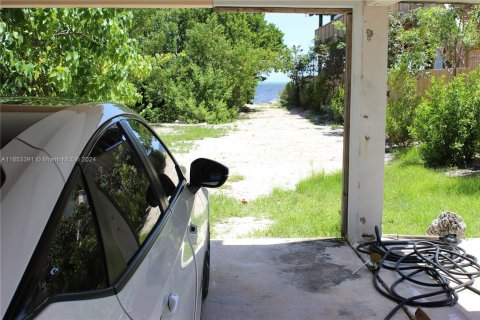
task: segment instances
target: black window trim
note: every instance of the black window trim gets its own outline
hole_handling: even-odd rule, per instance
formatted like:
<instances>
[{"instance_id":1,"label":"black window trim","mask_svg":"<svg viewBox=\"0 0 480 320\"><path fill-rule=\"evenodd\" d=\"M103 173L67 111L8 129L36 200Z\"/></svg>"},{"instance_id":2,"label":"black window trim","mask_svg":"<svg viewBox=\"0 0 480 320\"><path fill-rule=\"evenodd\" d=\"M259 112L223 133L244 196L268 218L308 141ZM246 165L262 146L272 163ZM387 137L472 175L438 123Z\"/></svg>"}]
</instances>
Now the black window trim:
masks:
<instances>
[{"instance_id":1,"label":"black window trim","mask_svg":"<svg viewBox=\"0 0 480 320\"><path fill-rule=\"evenodd\" d=\"M127 120L134 120L143 124L160 142L165 149L175 165L176 170L180 180L175 192L172 196L169 204L162 216L156 223L143 243L132 257L127 265L117 278L110 282L117 294L123 289L143 261L154 244L167 223L171 219L172 213L181 194L187 185L186 179L177 162L163 142L144 120L134 115L128 114L124 114L111 119L98 129L87 144L82 153L82 157L87 157L95 145L105 132L111 125L116 124L124 131L127 139L134 147L134 151L140 159L145 169L148 167L153 168L153 165L149 159L140 143L131 130ZM156 176L147 171L148 179L159 180ZM82 171L86 164L86 162L81 165ZM95 209L95 203L91 204Z\"/></svg>"},{"instance_id":2,"label":"black window trim","mask_svg":"<svg viewBox=\"0 0 480 320\"><path fill-rule=\"evenodd\" d=\"M119 125L126 134L128 139L132 145L136 145L138 149L136 153L145 155L147 163L151 163L148 157L133 133L133 130L128 123L128 120L134 120L139 122L144 125L161 144L173 162L174 162L176 171L179 177L179 184L178 184L174 195L179 193L179 187L182 183L182 179L187 183L187 179L173 155L161 139L154 130L152 130L148 123L141 118L132 114L123 114L110 119L107 121L95 132L87 143L81 154L80 158L88 157L92 149L108 128L115 123ZM80 165L83 171L83 169L87 163L81 163ZM142 161L145 167L147 167L145 161ZM168 211L168 207L165 210L166 213ZM169 203L172 204L173 200ZM153 168L153 165L149 165Z\"/></svg>"},{"instance_id":3,"label":"black window trim","mask_svg":"<svg viewBox=\"0 0 480 320\"><path fill-rule=\"evenodd\" d=\"M88 188L82 173L77 163L73 169L58 199L50 216L19 284L5 314L4 319L15 319L22 315L24 306L36 279L40 276L40 265L44 260L55 234L55 231L61 219L63 212L72 190L76 186L77 178L80 178L87 194L87 197L95 226L97 238L99 242L100 251L105 277L105 288L79 292L55 294L47 298L33 309L24 314L25 318L31 318L36 316L45 308L49 305L56 302L65 301L93 299L110 296L115 294L115 290L108 282L105 254L103 248L103 244L99 230L96 215L89 194Z\"/></svg>"},{"instance_id":4,"label":"black window trim","mask_svg":"<svg viewBox=\"0 0 480 320\"><path fill-rule=\"evenodd\" d=\"M180 167L175 158L166 145L158 135L150 126L147 122L140 118L129 116L131 117L124 117L125 123L131 128L129 124L128 125L128 120L134 120L144 125L160 143L166 151L169 156L174 163L175 164L175 168L179 177L179 180L187 180L183 172Z\"/></svg>"},{"instance_id":5,"label":"black window trim","mask_svg":"<svg viewBox=\"0 0 480 320\"><path fill-rule=\"evenodd\" d=\"M160 218L156 223L143 243L132 258L126 268L114 282L114 286L117 292L120 292L130 279L143 261L150 250L153 246L167 222L168 222L172 215L173 209L175 207L180 195L186 184L183 174L179 176L179 182L164 213L161 207L162 213ZM150 128L146 123L135 117L124 117L117 122L123 130L134 147L134 151L139 156L150 179L154 181L155 192L157 199L160 192L161 185L158 176L154 174L155 170L153 163L152 163L128 122L128 120L136 120L145 126L161 144L175 164L175 168L179 168L178 164L161 140Z\"/></svg>"},{"instance_id":6,"label":"black window trim","mask_svg":"<svg viewBox=\"0 0 480 320\"><path fill-rule=\"evenodd\" d=\"M162 187L157 175L155 173L155 169L152 163L149 159L148 156L138 140L135 135L132 128L128 124L126 120L122 119L116 124L122 129L130 143L133 148L133 152L138 156L141 163L146 172L147 177L152 185L161 211L161 215L160 219L162 219L168 209L168 206L164 207L163 208L160 200L158 196L159 195L165 192Z\"/></svg>"}]
</instances>

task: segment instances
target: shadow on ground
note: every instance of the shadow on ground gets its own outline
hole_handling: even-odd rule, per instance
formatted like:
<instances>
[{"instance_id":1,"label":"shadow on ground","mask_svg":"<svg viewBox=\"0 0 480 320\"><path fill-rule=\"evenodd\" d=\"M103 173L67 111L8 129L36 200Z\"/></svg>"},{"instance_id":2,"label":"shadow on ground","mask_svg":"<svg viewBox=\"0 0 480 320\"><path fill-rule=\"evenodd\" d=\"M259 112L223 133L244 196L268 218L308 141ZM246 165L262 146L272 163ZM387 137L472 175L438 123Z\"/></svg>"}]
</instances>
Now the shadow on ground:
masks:
<instances>
[{"instance_id":1,"label":"shadow on ground","mask_svg":"<svg viewBox=\"0 0 480 320\"><path fill-rule=\"evenodd\" d=\"M203 320L274 319L381 319L394 307L394 303L382 298L371 285L371 274L365 270L353 275L352 271L358 268L362 263L345 241L340 239L308 240L276 239L237 239L233 240L212 241L212 276L209 295L204 305Z\"/></svg>"},{"instance_id":2,"label":"shadow on ground","mask_svg":"<svg viewBox=\"0 0 480 320\"><path fill-rule=\"evenodd\" d=\"M214 240L211 244L211 278L209 294L203 305L202 320L247 320L255 319L266 320L297 319L301 320L372 319L384 319L397 304L377 293L372 283L372 275L367 268L360 269L355 275L351 273L364 263L343 239L264 239L242 239ZM459 303L452 307L432 308L423 308L432 319L440 320L457 319L470 320L479 319L478 296L467 290L459 293ZM480 256L479 238L464 242L464 248L476 256ZM395 320L403 319L408 320L407 314L400 310L390 319ZM413 285L405 289L418 295L417 288ZM412 307L409 312L414 315L416 307ZM480 288L476 282L475 288Z\"/></svg>"}]
</instances>

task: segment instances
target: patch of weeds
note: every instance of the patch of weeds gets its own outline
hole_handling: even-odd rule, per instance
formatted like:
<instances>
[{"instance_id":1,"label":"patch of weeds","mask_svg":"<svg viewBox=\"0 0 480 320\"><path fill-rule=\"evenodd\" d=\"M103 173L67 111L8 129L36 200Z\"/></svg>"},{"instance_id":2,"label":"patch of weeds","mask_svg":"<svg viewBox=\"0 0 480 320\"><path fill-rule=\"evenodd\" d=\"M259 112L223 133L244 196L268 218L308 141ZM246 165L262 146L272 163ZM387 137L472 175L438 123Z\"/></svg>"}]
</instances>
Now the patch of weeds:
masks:
<instances>
[{"instance_id":1,"label":"patch of weeds","mask_svg":"<svg viewBox=\"0 0 480 320\"><path fill-rule=\"evenodd\" d=\"M194 149L194 142L192 141L174 141L169 144L165 142L165 143L171 152L179 154L182 153L187 153Z\"/></svg>"},{"instance_id":2,"label":"patch of weeds","mask_svg":"<svg viewBox=\"0 0 480 320\"><path fill-rule=\"evenodd\" d=\"M232 186L227 184L225 184L223 185L217 189L221 190L231 190L232 188Z\"/></svg>"},{"instance_id":3,"label":"patch of weeds","mask_svg":"<svg viewBox=\"0 0 480 320\"><path fill-rule=\"evenodd\" d=\"M173 131L165 133L160 133L159 135L162 140L173 153L187 153L193 149L195 140L200 140L206 138L215 138L220 137L225 135L229 132L229 128L224 126L220 127L213 126L197 125L190 125L184 126L172 127Z\"/></svg>"},{"instance_id":4,"label":"patch of weeds","mask_svg":"<svg viewBox=\"0 0 480 320\"><path fill-rule=\"evenodd\" d=\"M343 125L337 124L332 124L330 127L332 130L343 129Z\"/></svg>"},{"instance_id":5,"label":"patch of weeds","mask_svg":"<svg viewBox=\"0 0 480 320\"><path fill-rule=\"evenodd\" d=\"M238 182L246 179L245 178L243 175L235 174L236 175L229 176L228 180L226 181L231 182Z\"/></svg>"}]
</instances>

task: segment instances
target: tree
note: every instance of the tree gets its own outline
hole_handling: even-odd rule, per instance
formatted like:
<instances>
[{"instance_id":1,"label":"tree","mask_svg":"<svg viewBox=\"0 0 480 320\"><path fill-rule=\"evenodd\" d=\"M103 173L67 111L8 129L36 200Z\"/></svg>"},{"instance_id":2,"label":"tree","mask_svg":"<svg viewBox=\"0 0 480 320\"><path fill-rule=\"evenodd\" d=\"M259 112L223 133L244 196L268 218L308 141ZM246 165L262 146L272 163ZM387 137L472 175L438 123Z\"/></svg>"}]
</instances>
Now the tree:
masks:
<instances>
[{"instance_id":1,"label":"tree","mask_svg":"<svg viewBox=\"0 0 480 320\"><path fill-rule=\"evenodd\" d=\"M323 41L316 39L314 49L318 56L319 62L319 74L325 76L331 85L330 91L343 84L345 67L346 51L345 36L335 36L334 38L330 38ZM346 26L341 21L337 20L332 22L335 30L337 31L346 32Z\"/></svg>"},{"instance_id":2,"label":"tree","mask_svg":"<svg viewBox=\"0 0 480 320\"><path fill-rule=\"evenodd\" d=\"M301 107L310 109L322 113L329 112L328 107L325 111L324 105L331 104L333 96L335 95L335 110L331 112L337 122L343 122L343 114L341 117L336 113L341 112L339 104L345 99L339 96L345 93L342 87L344 78L345 62L345 48L346 46L344 37L336 37L321 41L315 38L314 45L307 53L303 53L303 50L298 47L292 47L288 74L292 81L286 86L281 98L282 104L292 107ZM340 21L334 21L333 23L335 30L345 32L346 26Z\"/></svg>"},{"instance_id":3,"label":"tree","mask_svg":"<svg viewBox=\"0 0 480 320\"><path fill-rule=\"evenodd\" d=\"M432 68L437 57L442 58L445 67L452 68L452 73L456 77L456 69L461 66L467 49L480 45L480 33L478 29L480 25L480 6L467 7L463 5L444 7L422 8L418 9L402 17L396 17L404 21L403 28L399 28L395 18L391 19L396 27L392 33L397 36L390 44L390 49L395 53L395 57L390 57L390 65L401 63L408 65L411 70L418 71Z\"/></svg>"},{"instance_id":4,"label":"tree","mask_svg":"<svg viewBox=\"0 0 480 320\"><path fill-rule=\"evenodd\" d=\"M1 9L0 14L0 46L2 54L0 56L0 95L56 96L92 100L104 100L132 104L140 97L132 80L145 76L148 71L148 65L136 51L136 41L130 38L128 33L132 20L132 14L124 10L102 9Z\"/></svg>"},{"instance_id":5,"label":"tree","mask_svg":"<svg viewBox=\"0 0 480 320\"><path fill-rule=\"evenodd\" d=\"M256 86L263 74L283 68L287 50L283 43L283 34L274 26L266 22L263 14L235 13L217 13L212 10L147 10L134 10L134 26L130 35L139 39L140 47L143 54L151 57L154 69L149 78L137 84L143 97L142 102L135 107L151 121L170 121L178 119L189 122L224 122L235 118L238 112L238 108L253 99Z\"/></svg>"}]
</instances>

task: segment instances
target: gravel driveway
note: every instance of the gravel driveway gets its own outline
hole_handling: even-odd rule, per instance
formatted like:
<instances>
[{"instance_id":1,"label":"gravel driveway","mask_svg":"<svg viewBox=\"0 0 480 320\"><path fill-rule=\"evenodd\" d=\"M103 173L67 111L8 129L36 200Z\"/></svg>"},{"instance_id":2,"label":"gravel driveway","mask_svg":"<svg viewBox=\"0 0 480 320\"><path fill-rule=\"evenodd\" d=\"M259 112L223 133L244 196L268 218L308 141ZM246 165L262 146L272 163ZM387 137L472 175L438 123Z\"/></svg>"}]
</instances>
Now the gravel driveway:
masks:
<instances>
[{"instance_id":1,"label":"gravel driveway","mask_svg":"<svg viewBox=\"0 0 480 320\"><path fill-rule=\"evenodd\" d=\"M275 187L287 189L293 189L298 182L317 172L323 171L328 172L341 170L342 166L343 134L343 129L333 129L328 125L316 125L307 119L305 112L297 110L289 111L283 108L267 107L262 108L254 107L254 111L247 114L247 119L237 121L235 130L230 131L228 135L218 138L209 138L196 141L194 147L188 154L177 154L176 158L179 163L188 167L193 160L199 157L204 157L216 160L230 167L230 176L237 175L243 176L244 180L228 183L228 188L222 188L220 192L234 197L240 200L244 199L249 201L261 196L270 194Z\"/></svg>"}]
</instances>

